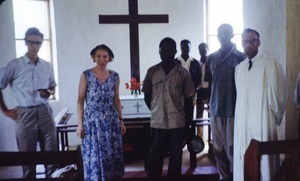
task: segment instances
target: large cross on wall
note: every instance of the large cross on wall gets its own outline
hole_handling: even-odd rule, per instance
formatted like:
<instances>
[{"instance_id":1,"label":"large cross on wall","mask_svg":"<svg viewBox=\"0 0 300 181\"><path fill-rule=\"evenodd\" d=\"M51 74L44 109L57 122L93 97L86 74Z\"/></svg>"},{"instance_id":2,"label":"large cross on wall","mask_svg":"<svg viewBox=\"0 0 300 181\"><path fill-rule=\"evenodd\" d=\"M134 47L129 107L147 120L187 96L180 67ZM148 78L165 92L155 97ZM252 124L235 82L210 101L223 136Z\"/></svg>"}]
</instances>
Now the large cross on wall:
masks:
<instances>
[{"instance_id":1,"label":"large cross on wall","mask_svg":"<svg viewBox=\"0 0 300 181\"><path fill-rule=\"evenodd\" d=\"M139 49L139 24L142 23L168 23L168 15L155 15L151 14L145 15L139 15L138 12L138 0L128 0L129 14L130 15L99 15L99 24L129 24L130 48L130 59L131 77L135 77L140 83L140 70Z\"/></svg>"}]
</instances>

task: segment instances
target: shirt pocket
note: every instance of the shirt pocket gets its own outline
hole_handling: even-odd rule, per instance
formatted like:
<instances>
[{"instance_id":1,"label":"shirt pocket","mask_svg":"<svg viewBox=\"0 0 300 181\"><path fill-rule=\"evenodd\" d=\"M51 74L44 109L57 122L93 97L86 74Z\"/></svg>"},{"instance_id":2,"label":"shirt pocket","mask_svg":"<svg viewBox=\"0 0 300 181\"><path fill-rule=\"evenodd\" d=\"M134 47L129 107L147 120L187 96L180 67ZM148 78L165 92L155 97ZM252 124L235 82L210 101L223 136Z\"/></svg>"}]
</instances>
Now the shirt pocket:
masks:
<instances>
[{"instance_id":1,"label":"shirt pocket","mask_svg":"<svg viewBox=\"0 0 300 181\"><path fill-rule=\"evenodd\" d=\"M178 82L174 81L172 81L170 85L170 95L173 96L180 96L180 94L182 90L182 84Z\"/></svg>"},{"instance_id":2,"label":"shirt pocket","mask_svg":"<svg viewBox=\"0 0 300 181\"><path fill-rule=\"evenodd\" d=\"M161 92L163 88L162 84L164 82L160 79L158 80L153 80L152 82L152 86L153 94L155 94L155 95L160 92Z\"/></svg>"}]
</instances>

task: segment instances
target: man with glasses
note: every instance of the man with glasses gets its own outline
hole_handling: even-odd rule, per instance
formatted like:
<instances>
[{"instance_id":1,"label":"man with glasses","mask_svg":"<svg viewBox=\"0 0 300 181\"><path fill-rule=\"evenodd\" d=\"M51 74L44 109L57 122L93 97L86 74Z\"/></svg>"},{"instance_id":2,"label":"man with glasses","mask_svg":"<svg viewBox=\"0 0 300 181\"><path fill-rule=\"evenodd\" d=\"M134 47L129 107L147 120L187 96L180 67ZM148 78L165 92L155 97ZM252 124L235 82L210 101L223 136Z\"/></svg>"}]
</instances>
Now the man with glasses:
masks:
<instances>
[{"instance_id":1,"label":"man with glasses","mask_svg":"<svg viewBox=\"0 0 300 181\"><path fill-rule=\"evenodd\" d=\"M16 138L19 151L36 151L38 141L39 143L41 151L56 151L57 147L55 125L53 119L52 111L48 103L49 97L54 94L56 85L54 78L53 68L51 64L44 60L38 57L38 53L41 47L43 40L43 34L38 29L33 27L28 29L25 34L25 43L27 47L27 53L23 56L10 61L6 66L0 69L0 105L1 109L5 115L15 121L16 125ZM10 85L15 99L15 108L8 108L4 102L2 92L8 85ZM23 166L23 176L27 179L36 179L36 170L35 166ZM53 165L46 165L46 175L48 178L55 169Z\"/></svg>"},{"instance_id":2,"label":"man with glasses","mask_svg":"<svg viewBox=\"0 0 300 181\"><path fill-rule=\"evenodd\" d=\"M234 140L234 180L244 180L244 155L252 138L258 141L277 141L277 136L276 127L281 123L285 110L287 99L287 92L286 81L283 75L282 68L279 63L272 58L266 56L259 53L258 48L260 45L260 35L256 30L250 29L245 29L242 35L242 45L247 56L246 60L238 65L235 70L235 80L237 92L237 97L235 115ZM261 162L261 180L272 180L279 165L279 155L263 155Z\"/></svg>"}]
</instances>

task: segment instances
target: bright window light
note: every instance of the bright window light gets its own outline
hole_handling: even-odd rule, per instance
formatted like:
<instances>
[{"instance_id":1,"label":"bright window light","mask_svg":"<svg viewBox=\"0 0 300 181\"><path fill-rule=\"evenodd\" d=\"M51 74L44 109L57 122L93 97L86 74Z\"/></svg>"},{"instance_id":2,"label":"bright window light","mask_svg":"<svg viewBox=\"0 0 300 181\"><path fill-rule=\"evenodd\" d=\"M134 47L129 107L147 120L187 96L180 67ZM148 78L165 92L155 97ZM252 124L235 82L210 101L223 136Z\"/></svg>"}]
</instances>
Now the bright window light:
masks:
<instances>
[{"instance_id":1,"label":"bright window light","mask_svg":"<svg viewBox=\"0 0 300 181\"><path fill-rule=\"evenodd\" d=\"M50 7L49 0L13 0L13 7L15 32L16 52L17 57L23 56L27 52L27 48L24 40L27 29L31 27L35 27L39 29L41 33L44 33L44 38L43 43L38 54L39 57L53 64L54 71L55 77L56 82L58 83L57 63L54 59L53 53L55 49L53 47L53 37L55 36L55 32L51 31L51 27L50 14ZM53 100L58 100L59 96L59 87L57 86L55 95L50 98Z\"/></svg>"},{"instance_id":2,"label":"bright window light","mask_svg":"<svg viewBox=\"0 0 300 181\"><path fill-rule=\"evenodd\" d=\"M44 35L44 39L43 44L39 52L39 56L47 61L52 61L51 50L50 26L49 9L49 4L48 0L13 0L14 17L15 29L16 51L17 57L23 56L27 50L24 39L26 30L31 27L35 27L39 29Z\"/></svg>"},{"instance_id":3,"label":"bright window light","mask_svg":"<svg viewBox=\"0 0 300 181\"><path fill-rule=\"evenodd\" d=\"M232 40L233 43L235 43L238 50L243 51L241 44L241 35L243 31L243 0L207 0L207 8L208 6L207 15L207 32L208 36L207 38L210 51L210 52L214 52L218 50L220 46L217 36L217 30L220 25L224 23L228 23L229 24L233 27L234 31L234 37Z\"/></svg>"}]
</instances>

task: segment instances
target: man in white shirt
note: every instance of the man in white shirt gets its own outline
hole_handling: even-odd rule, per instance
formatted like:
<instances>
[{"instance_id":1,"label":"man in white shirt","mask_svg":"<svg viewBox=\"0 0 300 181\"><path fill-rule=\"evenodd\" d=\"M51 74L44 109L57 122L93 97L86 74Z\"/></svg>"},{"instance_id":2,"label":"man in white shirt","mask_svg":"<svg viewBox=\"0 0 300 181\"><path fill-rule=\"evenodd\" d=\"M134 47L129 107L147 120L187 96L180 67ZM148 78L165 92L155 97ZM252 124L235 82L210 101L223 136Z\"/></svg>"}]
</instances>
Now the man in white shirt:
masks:
<instances>
[{"instance_id":1,"label":"man in white shirt","mask_svg":"<svg viewBox=\"0 0 300 181\"><path fill-rule=\"evenodd\" d=\"M55 91L56 84L54 79L54 75L52 65L44 60L38 57L38 53L43 41L43 34L38 29L33 27L28 29L25 34L25 43L27 47L27 53L23 56L10 61L7 65L0 70L0 107L4 114L14 120L16 124L16 133L17 143L19 151L36 151L37 145L38 141L42 151L57 151L56 131L51 108L48 104L48 99ZM2 94L2 89L4 89L10 84L15 100L15 108L9 109L4 102ZM27 179L35 179L36 175L36 170L35 166L23 166L23 176ZM52 165L46 165L46 176L48 177L55 171L55 167Z\"/></svg>"}]
</instances>

